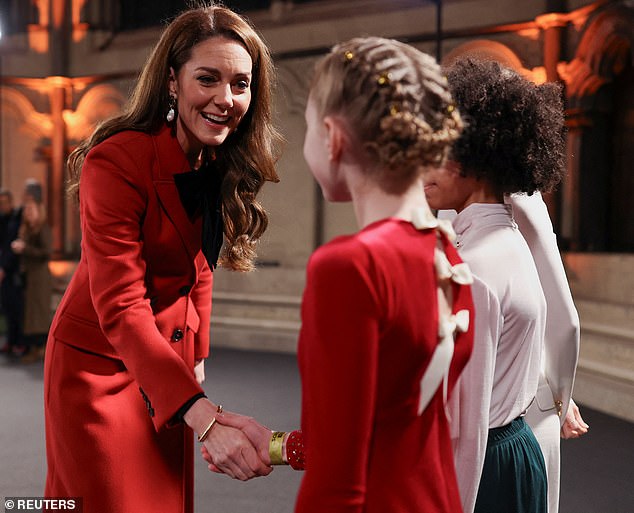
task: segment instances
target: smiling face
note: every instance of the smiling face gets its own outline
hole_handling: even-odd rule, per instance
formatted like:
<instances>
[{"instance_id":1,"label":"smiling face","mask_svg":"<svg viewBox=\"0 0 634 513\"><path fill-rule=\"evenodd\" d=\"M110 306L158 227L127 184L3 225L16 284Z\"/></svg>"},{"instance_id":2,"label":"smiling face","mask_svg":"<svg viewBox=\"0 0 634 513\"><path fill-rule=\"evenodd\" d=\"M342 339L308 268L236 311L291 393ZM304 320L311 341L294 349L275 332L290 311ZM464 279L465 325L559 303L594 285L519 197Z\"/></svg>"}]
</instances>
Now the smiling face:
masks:
<instances>
[{"instance_id":1,"label":"smiling face","mask_svg":"<svg viewBox=\"0 0 634 513\"><path fill-rule=\"evenodd\" d=\"M177 100L178 115L176 121L176 136L191 163L195 162L204 146L219 146L234 131L248 110L251 98L252 60L245 47L237 41L223 37L217 36L206 40L193 47L190 59L176 73L173 69L169 81L170 94Z\"/></svg>"}]
</instances>

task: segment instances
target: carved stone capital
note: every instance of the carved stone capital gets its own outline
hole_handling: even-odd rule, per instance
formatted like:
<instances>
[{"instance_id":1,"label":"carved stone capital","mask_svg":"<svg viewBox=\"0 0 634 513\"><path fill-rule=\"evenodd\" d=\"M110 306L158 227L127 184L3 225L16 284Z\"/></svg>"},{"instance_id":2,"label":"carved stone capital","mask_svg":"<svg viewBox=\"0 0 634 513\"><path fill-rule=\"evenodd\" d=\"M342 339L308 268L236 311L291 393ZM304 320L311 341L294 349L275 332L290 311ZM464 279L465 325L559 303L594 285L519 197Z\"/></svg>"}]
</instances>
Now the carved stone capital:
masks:
<instances>
[{"instance_id":1,"label":"carved stone capital","mask_svg":"<svg viewBox=\"0 0 634 513\"><path fill-rule=\"evenodd\" d=\"M595 73L588 63L579 58L576 58L569 63L559 63L557 67L558 73L560 77L566 84L566 92L568 97L582 97L594 95L608 81L606 77L603 77Z\"/></svg>"},{"instance_id":2,"label":"carved stone capital","mask_svg":"<svg viewBox=\"0 0 634 513\"><path fill-rule=\"evenodd\" d=\"M559 63L558 70L560 77L565 81L567 88L566 92L569 98L582 98L595 95L601 87L613 81L626 67L634 46L634 10L625 6L618 6L614 8L609 7L605 10L597 13L594 19L587 27L577 48L575 58L569 63Z\"/></svg>"}]
</instances>

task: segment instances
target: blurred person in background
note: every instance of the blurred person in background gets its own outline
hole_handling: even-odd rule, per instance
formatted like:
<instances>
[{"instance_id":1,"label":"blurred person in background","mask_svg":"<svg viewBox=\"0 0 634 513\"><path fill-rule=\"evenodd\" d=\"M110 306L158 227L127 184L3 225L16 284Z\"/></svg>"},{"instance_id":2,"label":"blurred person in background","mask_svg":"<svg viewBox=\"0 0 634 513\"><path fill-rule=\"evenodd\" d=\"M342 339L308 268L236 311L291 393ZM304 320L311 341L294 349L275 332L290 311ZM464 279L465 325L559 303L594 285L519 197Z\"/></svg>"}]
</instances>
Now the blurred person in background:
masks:
<instances>
[{"instance_id":1,"label":"blurred person in background","mask_svg":"<svg viewBox=\"0 0 634 513\"><path fill-rule=\"evenodd\" d=\"M52 239L51 230L46 218L46 209L43 201L41 184L31 179L26 182L24 194L22 220L18 233L18 238L11 243L11 247L14 253L20 255L20 267L23 281L24 307L23 341L25 348L25 353L21 360L24 363L31 363L43 359L47 334L50 326L52 310L51 311L52 280L48 265L50 258L52 246Z\"/></svg>"},{"instance_id":2,"label":"blurred person in background","mask_svg":"<svg viewBox=\"0 0 634 513\"><path fill-rule=\"evenodd\" d=\"M15 208L13 204L13 197L11 192L3 188L0 192L0 299L6 323L6 342L0 351L10 356L22 356L25 351L22 338L23 322L23 289L20 271L20 258L13 250L11 246L12 242L17 239L22 217L22 207Z\"/></svg>"}]
</instances>

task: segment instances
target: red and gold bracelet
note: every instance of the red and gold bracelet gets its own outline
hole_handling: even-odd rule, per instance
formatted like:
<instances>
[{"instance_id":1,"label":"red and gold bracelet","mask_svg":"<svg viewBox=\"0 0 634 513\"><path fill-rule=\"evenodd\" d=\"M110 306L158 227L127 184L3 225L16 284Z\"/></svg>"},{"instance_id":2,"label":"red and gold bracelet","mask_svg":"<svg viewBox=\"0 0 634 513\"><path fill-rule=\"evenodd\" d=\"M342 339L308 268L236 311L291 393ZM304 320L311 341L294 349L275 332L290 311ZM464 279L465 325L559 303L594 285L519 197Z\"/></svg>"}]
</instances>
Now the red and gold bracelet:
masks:
<instances>
[{"instance_id":1,"label":"red and gold bracelet","mask_svg":"<svg viewBox=\"0 0 634 513\"><path fill-rule=\"evenodd\" d=\"M295 470L305 470L305 454L303 440L303 436L301 430L294 430L288 436L286 442L286 459L289 465Z\"/></svg>"}]
</instances>

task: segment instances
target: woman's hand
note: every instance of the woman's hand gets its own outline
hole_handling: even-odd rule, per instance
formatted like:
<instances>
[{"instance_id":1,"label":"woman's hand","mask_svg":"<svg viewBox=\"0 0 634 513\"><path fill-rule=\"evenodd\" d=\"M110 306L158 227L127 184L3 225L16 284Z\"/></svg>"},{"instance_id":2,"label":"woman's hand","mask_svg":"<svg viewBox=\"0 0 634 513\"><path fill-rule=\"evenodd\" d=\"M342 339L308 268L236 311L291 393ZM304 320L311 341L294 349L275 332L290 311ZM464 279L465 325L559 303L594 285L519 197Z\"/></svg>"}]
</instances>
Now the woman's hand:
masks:
<instances>
[{"instance_id":1,"label":"woman's hand","mask_svg":"<svg viewBox=\"0 0 634 513\"><path fill-rule=\"evenodd\" d=\"M229 412L225 412L217 416L217 423L235 428L241 430L246 436L256 449L261 460L268 465L270 465L269 447L272 435L272 431L259 423L253 418Z\"/></svg>"},{"instance_id":2,"label":"woman's hand","mask_svg":"<svg viewBox=\"0 0 634 513\"><path fill-rule=\"evenodd\" d=\"M195 362L194 371L195 377L198 383L201 384L204 382L205 378L205 374L204 359L200 359Z\"/></svg>"},{"instance_id":3,"label":"woman's hand","mask_svg":"<svg viewBox=\"0 0 634 513\"><path fill-rule=\"evenodd\" d=\"M212 463L219 471L239 480L247 480L254 477L268 475L272 470L268 463L263 461L254 447L245 434L237 428L221 424L217 420L210 430L203 443ZM199 435L205 431L214 417L217 418L223 416L217 411L218 407L206 398L201 398L192 405L183 417L185 422Z\"/></svg>"},{"instance_id":4,"label":"woman's hand","mask_svg":"<svg viewBox=\"0 0 634 513\"><path fill-rule=\"evenodd\" d=\"M216 470L236 479L244 481L255 477L268 475L274 468L263 462L258 453L245 435L238 429L220 424L218 420L203 443L206 452L211 461L207 460L211 470Z\"/></svg>"},{"instance_id":5,"label":"woman's hand","mask_svg":"<svg viewBox=\"0 0 634 513\"><path fill-rule=\"evenodd\" d=\"M588 432L589 425L585 423L575 402L571 398L569 407L567 411L566 418L561 429L561 437L565 439L578 438Z\"/></svg>"},{"instance_id":6,"label":"woman's hand","mask_svg":"<svg viewBox=\"0 0 634 513\"><path fill-rule=\"evenodd\" d=\"M215 465L213 462L213 459L204 445L201 446L201 453L203 458L208 464L208 469L211 471L218 473L222 473Z\"/></svg>"}]
</instances>

